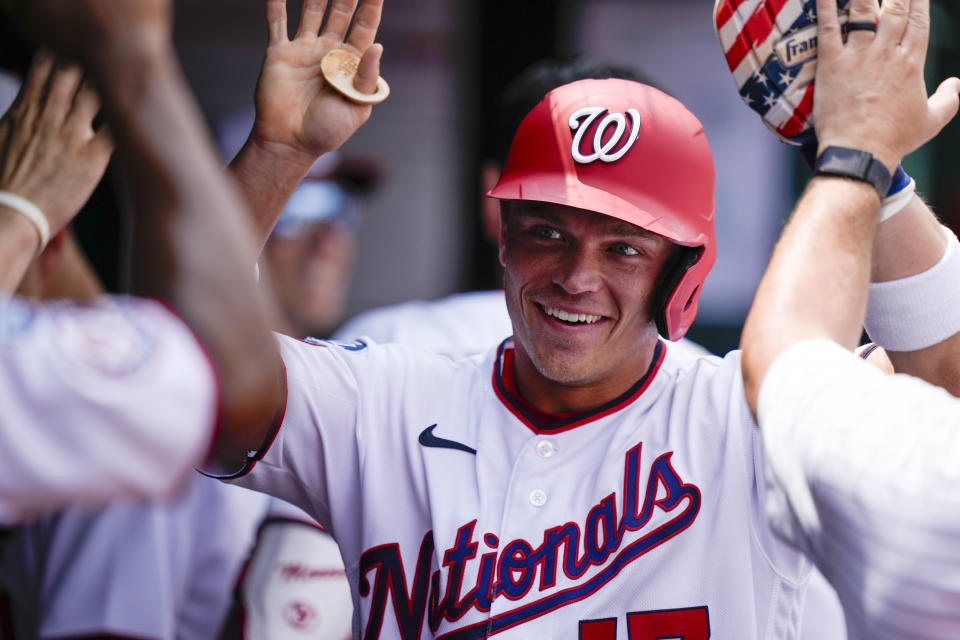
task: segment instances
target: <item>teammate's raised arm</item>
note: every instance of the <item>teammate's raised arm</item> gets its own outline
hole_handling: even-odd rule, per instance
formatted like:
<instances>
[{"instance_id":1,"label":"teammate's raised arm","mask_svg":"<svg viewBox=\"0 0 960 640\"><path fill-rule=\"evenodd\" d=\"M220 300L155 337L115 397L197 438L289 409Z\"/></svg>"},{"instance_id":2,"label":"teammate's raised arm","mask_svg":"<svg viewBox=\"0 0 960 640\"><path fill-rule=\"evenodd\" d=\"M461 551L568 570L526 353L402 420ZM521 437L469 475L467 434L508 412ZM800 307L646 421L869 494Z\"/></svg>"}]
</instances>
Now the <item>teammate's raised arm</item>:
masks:
<instances>
[{"instance_id":1,"label":"teammate's raised arm","mask_svg":"<svg viewBox=\"0 0 960 640\"><path fill-rule=\"evenodd\" d=\"M930 215L918 199L876 230L882 197L864 175L860 180L854 174L855 164L843 159L849 156L887 174L887 179L902 158L932 138L956 113L960 80L951 78L928 100L922 74L929 26L928 0L890 0L880 16L875 0L851 1L851 21L872 24L880 17L876 33L867 29L851 32L843 43L835 0L818 0L820 43L814 114L822 166L793 214L759 288L743 334L745 386L754 411L762 377L777 355L796 342L811 337L825 337L851 349L856 346L866 309L868 281L872 271L882 279L904 278L904 269L924 270L944 251L941 231L922 218ZM870 263L875 235L879 246L877 263ZM895 247L897 232L904 247ZM917 225L912 229L903 229L903 223Z\"/></svg>"},{"instance_id":2,"label":"teammate's raised arm","mask_svg":"<svg viewBox=\"0 0 960 640\"><path fill-rule=\"evenodd\" d=\"M901 306L887 311L901 315L925 296L926 280L942 278L936 271L957 269L956 238L944 256L944 234L918 198L888 220L881 223L881 203L888 191L890 174L904 156L931 139L957 112L960 80L951 77L928 99L922 78L929 26L928 0L886 0L882 14L873 0L852 0L848 24L859 25L843 43L835 0L818 0L819 40L815 122L820 147L817 173L794 211L761 282L742 335L744 387L762 433L769 491L765 513L772 530L807 553L835 588L844 607L849 638L906 637L956 637L960 628L952 570L960 556L960 504L956 492L942 489L956 481L956 453L960 447L960 402L942 389L908 376L889 376L850 354L859 336L866 309L870 278L899 278ZM926 379L957 380L960 370L954 342L960 307L944 289L938 321L932 324L921 309L913 309L916 326L893 326L885 336L912 347L919 337L940 336L924 355L935 360ZM899 229L901 248L893 239Z\"/></svg>"},{"instance_id":3,"label":"teammate's raised arm","mask_svg":"<svg viewBox=\"0 0 960 640\"><path fill-rule=\"evenodd\" d=\"M928 2L901 0L885 4L881 13L873 2L851 3L851 21L869 24L882 16L875 37L871 31L851 32L847 46L838 49L836 36L824 54L830 57L828 67L818 74L814 117L826 120L818 129L822 150L825 144L862 144L880 158L890 154L908 153L931 138L957 112L957 81L950 78L928 102L922 69L927 54L929 25ZM865 325L871 340L884 347L897 372L912 374L960 396L960 290L954 285L960 274L960 261L953 233L942 226L921 198L905 189L906 206L893 216L888 197L876 231ZM865 63L873 74L863 72Z\"/></svg>"},{"instance_id":4,"label":"teammate's raised arm","mask_svg":"<svg viewBox=\"0 0 960 640\"><path fill-rule=\"evenodd\" d=\"M63 54L79 59L99 89L121 158L126 165L137 216L133 247L133 292L167 300L178 310L208 348L221 377L223 420L213 454L225 463L242 460L246 450L257 449L282 405L281 365L268 327L273 326L272 310L261 298L251 278L245 277L257 253L245 216L243 200L226 179L181 73L171 44L171 3L167 0L127 0L107 3L85 0L64 4L51 0L13 2L40 35Z\"/></svg>"},{"instance_id":5,"label":"teammate's raised arm","mask_svg":"<svg viewBox=\"0 0 960 640\"><path fill-rule=\"evenodd\" d=\"M304 0L300 23L294 38L289 37L285 0L265 0L269 40L256 91L256 120L248 140L231 165L252 212L258 246L262 247L294 189L319 156L340 147L370 116L372 107L347 99L328 84L321 70L321 60L333 49L342 49L361 57L353 87L362 94L374 94L378 84L382 46L375 43L384 0L355 0L330 0L329 15L324 24L323 17L328 8L328 0Z\"/></svg>"}]
</instances>

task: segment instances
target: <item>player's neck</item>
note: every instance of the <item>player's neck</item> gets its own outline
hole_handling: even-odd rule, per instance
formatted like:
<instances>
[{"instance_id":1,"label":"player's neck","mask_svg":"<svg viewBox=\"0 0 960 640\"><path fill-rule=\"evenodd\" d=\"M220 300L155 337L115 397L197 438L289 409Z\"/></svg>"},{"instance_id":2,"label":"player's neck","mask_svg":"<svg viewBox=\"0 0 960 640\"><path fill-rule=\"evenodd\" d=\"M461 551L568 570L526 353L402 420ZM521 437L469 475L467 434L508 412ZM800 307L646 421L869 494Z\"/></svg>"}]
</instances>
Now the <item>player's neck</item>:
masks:
<instances>
[{"instance_id":1,"label":"player's neck","mask_svg":"<svg viewBox=\"0 0 960 640\"><path fill-rule=\"evenodd\" d=\"M515 392L527 403L538 411L548 414L565 414L586 412L602 406L622 396L634 386L649 370L658 342L654 341L638 350L634 362L636 366L624 367L615 375L606 376L597 380L565 383L552 380L542 375L519 344L515 345L515 353L513 359L513 381L515 385Z\"/></svg>"}]
</instances>

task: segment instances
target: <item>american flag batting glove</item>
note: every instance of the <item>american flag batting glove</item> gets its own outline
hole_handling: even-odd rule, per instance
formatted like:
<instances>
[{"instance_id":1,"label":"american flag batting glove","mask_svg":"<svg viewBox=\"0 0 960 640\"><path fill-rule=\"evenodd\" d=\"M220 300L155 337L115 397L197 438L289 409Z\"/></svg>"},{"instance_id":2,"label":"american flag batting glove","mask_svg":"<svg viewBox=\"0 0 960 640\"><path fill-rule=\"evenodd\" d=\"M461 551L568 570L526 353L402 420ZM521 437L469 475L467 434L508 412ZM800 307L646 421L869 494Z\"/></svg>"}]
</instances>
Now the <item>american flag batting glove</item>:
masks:
<instances>
[{"instance_id":1,"label":"american flag batting glove","mask_svg":"<svg viewBox=\"0 0 960 640\"><path fill-rule=\"evenodd\" d=\"M744 102L759 115L766 126L783 142L799 147L806 162L812 168L816 158L817 142L813 124L813 101L817 54L817 29L815 0L716 0L714 11L714 26L726 60L739 93ZM892 196L911 185L911 178L898 165L888 196ZM849 0L838 0L841 24L846 24Z\"/></svg>"}]
</instances>

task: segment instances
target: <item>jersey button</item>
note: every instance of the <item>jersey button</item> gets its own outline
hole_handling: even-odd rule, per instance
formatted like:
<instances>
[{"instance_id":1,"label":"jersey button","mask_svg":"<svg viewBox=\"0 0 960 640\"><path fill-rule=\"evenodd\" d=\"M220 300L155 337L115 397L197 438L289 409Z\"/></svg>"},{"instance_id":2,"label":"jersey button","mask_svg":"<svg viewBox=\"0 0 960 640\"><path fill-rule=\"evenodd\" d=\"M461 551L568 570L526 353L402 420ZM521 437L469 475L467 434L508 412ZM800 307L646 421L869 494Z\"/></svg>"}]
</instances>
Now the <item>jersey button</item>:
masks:
<instances>
[{"instance_id":1,"label":"jersey button","mask_svg":"<svg viewBox=\"0 0 960 640\"><path fill-rule=\"evenodd\" d=\"M536 451L539 456L543 458L548 458L554 455L556 449L552 442L548 440L539 440L536 445Z\"/></svg>"},{"instance_id":2,"label":"jersey button","mask_svg":"<svg viewBox=\"0 0 960 640\"><path fill-rule=\"evenodd\" d=\"M538 489L531 491L529 497L531 504L537 507L541 507L546 504L547 500L547 494L543 490Z\"/></svg>"}]
</instances>

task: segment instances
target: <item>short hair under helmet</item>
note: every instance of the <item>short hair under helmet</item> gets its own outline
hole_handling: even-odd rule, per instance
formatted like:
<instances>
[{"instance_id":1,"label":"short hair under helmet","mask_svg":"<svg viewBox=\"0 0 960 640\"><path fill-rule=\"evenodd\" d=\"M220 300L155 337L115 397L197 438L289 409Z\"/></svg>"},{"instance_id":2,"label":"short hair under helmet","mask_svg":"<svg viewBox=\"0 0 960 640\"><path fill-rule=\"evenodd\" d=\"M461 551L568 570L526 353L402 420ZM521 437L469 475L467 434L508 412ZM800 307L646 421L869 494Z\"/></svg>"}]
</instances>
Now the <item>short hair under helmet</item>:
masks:
<instances>
[{"instance_id":1,"label":"short hair under helmet","mask_svg":"<svg viewBox=\"0 0 960 640\"><path fill-rule=\"evenodd\" d=\"M683 337L695 318L700 289L715 260L714 200L715 174L711 152L701 122L677 100L647 85L620 79L585 79L551 90L518 126L500 180L486 195L503 200L539 201L575 207L617 218L662 236L679 245L692 248L664 279L656 321L660 333L672 341Z\"/></svg>"}]
</instances>

